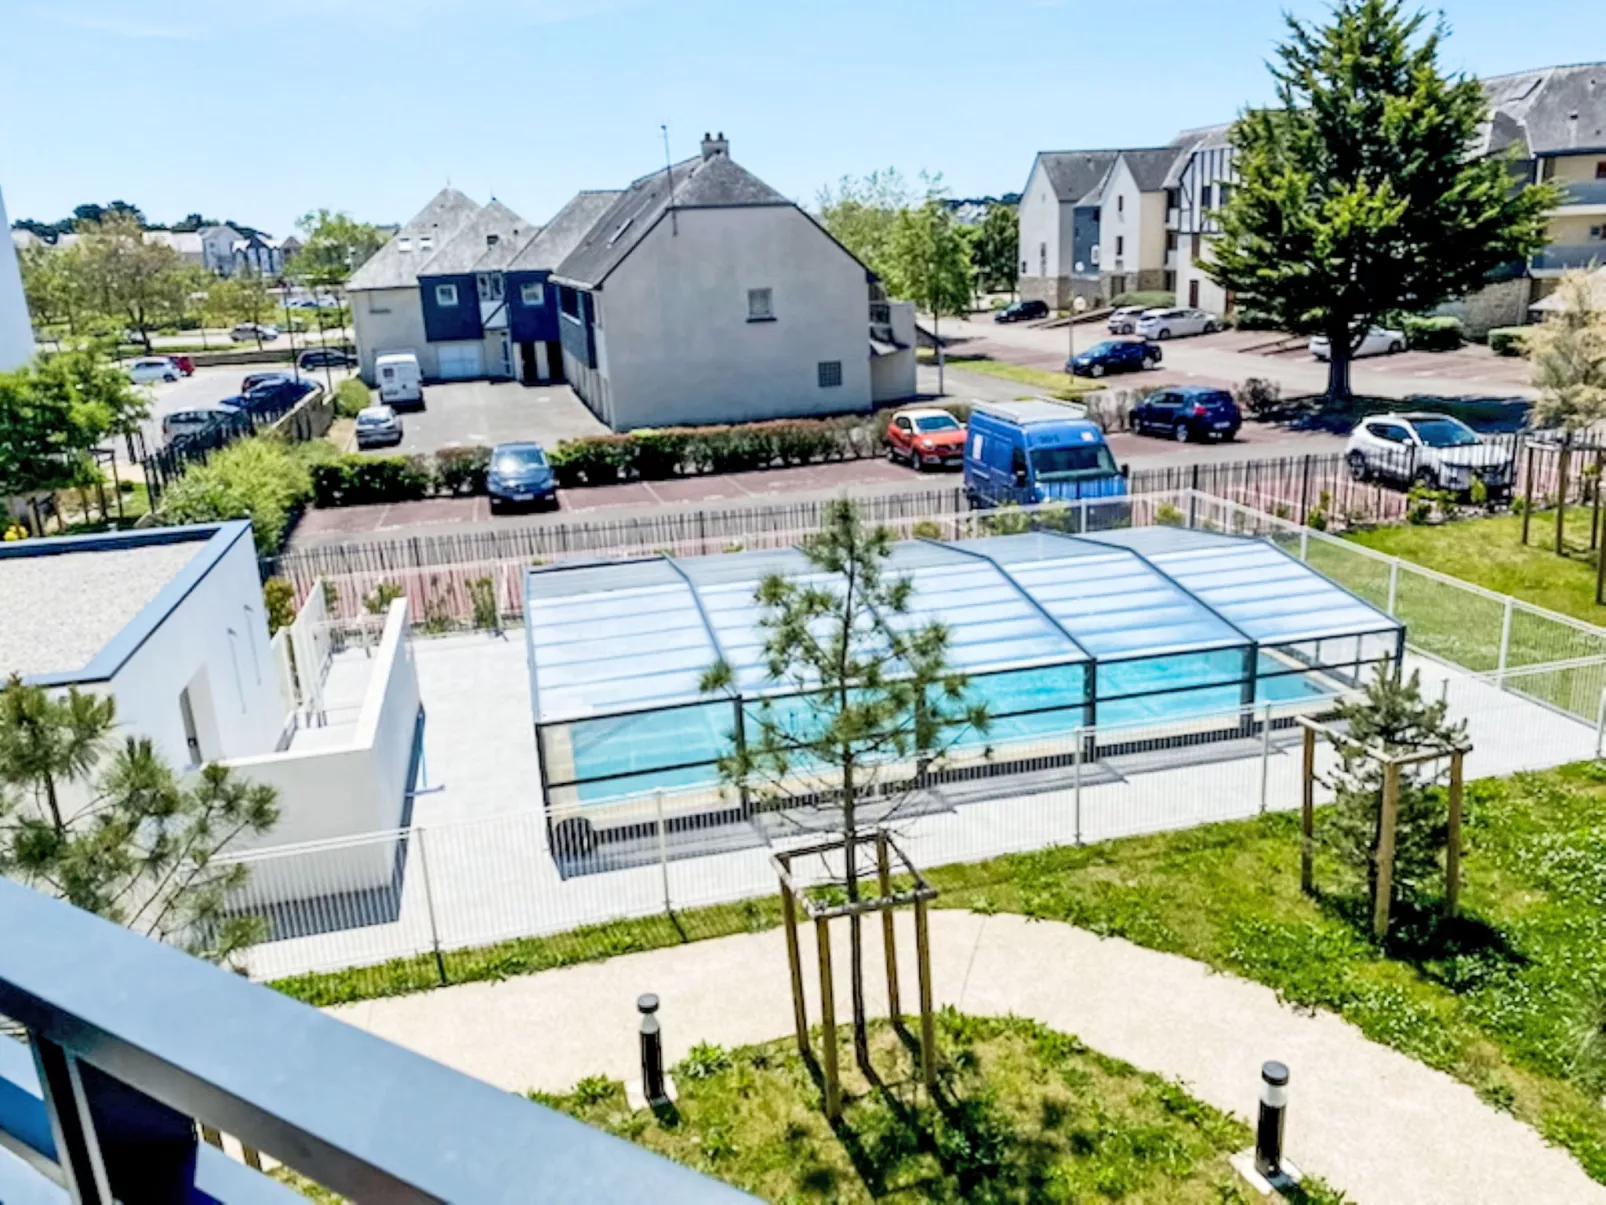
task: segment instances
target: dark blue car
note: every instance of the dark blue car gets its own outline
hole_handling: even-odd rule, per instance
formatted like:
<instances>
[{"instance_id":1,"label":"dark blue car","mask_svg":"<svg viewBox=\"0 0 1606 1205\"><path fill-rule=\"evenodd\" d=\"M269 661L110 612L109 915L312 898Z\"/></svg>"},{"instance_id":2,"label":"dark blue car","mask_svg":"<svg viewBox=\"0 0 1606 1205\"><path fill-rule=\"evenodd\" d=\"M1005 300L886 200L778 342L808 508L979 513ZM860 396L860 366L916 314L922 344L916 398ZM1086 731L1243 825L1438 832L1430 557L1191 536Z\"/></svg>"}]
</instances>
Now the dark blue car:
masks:
<instances>
[{"instance_id":1,"label":"dark blue car","mask_svg":"<svg viewBox=\"0 0 1606 1205\"><path fill-rule=\"evenodd\" d=\"M556 505L556 481L541 444L532 442L510 442L496 445L492 450L486 480L491 511L496 512L511 504Z\"/></svg>"},{"instance_id":2,"label":"dark blue car","mask_svg":"<svg viewBox=\"0 0 1606 1205\"><path fill-rule=\"evenodd\" d=\"M1232 440L1242 424L1241 413L1232 396L1223 390L1199 386L1174 386L1154 390L1131 411L1129 417L1131 429L1136 432L1165 435L1180 442L1211 439Z\"/></svg>"},{"instance_id":3,"label":"dark blue car","mask_svg":"<svg viewBox=\"0 0 1606 1205\"><path fill-rule=\"evenodd\" d=\"M1161 350L1158 345L1138 340L1107 340L1094 345L1071 358L1066 365L1067 371L1080 376L1100 377L1113 372L1138 371L1154 366L1161 361Z\"/></svg>"}]
</instances>

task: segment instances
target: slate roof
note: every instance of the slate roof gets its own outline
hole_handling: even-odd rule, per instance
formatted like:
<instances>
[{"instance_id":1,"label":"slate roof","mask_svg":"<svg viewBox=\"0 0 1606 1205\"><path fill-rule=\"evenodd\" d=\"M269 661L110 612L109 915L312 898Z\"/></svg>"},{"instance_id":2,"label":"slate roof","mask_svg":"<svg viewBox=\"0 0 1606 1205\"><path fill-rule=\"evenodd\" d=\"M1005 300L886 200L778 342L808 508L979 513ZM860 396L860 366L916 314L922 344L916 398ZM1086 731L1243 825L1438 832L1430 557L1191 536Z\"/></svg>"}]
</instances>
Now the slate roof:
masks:
<instances>
[{"instance_id":1,"label":"slate roof","mask_svg":"<svg viewBox=\"0 0 1606 1205\"><path fill-rule=\"evenodd\" d=\"M669 168L637 179L613 201L572 251L556 268L557 277L582 286L598 286L620 264L669 208L672 176L674 205L676 209L791 205L789 200L732 161L726 153L685 160Z\"/></svg>"},{"instance_id":2,"label":"slate roof","mask_svg":"<svg viewBox=\"0 0 1606 1205\"><path fill-rule=\"evenodd\" d=\"M522 243L507 266L509 270L537 271L554 269L570 255L596 224L598 220L622 194L619 190L586 190L578 193L564 205L545 227Z\"/></svg>"},{"instance_id":3,"label":"slate roof","mask_svg":"<svg viewBox=\"0 0 1606 1205\"><path fill-rule=\"evenodd\" d=\"M437 194L422 210L406 223L368 260L353 274L346 286L348 292L370 289L405 288L415 285L420 267L450 239L480 208L477 203L457 190L447 187ZM427 250L419 250L418 239L430 235L434 245ZM403 251L401 245L405 237L411 249Z\"/></svg>"},{"instance_id":4,"label":"slate roof","mask_svg":"<svg viewBox=\"0 0 1606 1205\"><path fill-rule=\"evenodd\" d=\"M504 258L510 258L536 227L494 198L475 212L441 245L424 259L417 272L418 276L460 275L474 271L482 260L501 252ZM488 241L494 237L496 241L494 245ZM485 264L487 268L501 265Z\"/></svg>"},{"instance_id":5,"label":"slate roof","mask_svg":"<svg viewBox=\"0 0 1606 1205\"><path fill-rule=\"evenodd\" d=\"M1497 152L1515 143L1524 156L1540 156L1606 149L1606 63L1598 62L1545 68L1483 79L1482 83L1492 109L1492 119L1480 134L1483 152Z\"/></svg>"},{"instance_id":6,"label":"slate roof","mask_svg":"<svg viewBox=\"0 0 1606 1205\"><path fill-rule=\"evenodd\" d=\"M1162 190L1172 166L1183 152L1184 148L1175 143L1170 146L1123 151L1122 155L1139 189L1145 192Z\"/></svg>"},{"instance_id":7,"label":"slate roof","mask_svg":"<svg viewBox=\"0 0 1606 1205\"><path fill-rule=\"evenodd\" d=\"M1107 174L1121 152L1114 149L1040 152L1038 158L1042 164L1057 199L1063 203L1097 199L1088 195L1100 189Z\"/></svg>"}]
</instances>

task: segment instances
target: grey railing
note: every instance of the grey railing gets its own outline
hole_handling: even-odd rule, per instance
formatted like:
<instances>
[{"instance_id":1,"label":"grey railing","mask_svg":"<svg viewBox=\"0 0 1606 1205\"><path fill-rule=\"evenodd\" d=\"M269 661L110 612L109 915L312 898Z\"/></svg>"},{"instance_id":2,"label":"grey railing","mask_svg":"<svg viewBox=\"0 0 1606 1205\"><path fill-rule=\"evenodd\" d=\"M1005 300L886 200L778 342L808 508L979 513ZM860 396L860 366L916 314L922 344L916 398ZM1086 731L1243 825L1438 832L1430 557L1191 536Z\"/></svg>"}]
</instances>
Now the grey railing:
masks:
<instances>
[{"instance_id":1,"label":"grey railing","mask_svg":"<svg viewBox=\"0 0 1606 1205\"><path fill-rule=\"evenodd\" d=\"M5 879L0 879L0 1011L22 1027L28 1044L0 1034L0 1202L23 1202L288 1202L304 1198L196 1138L198 1124L220 1131L354 1200L397 1202L687 1202L748 1200L737 1191L558 1113L444 1067L265 988Z\"/></svg>"},{"instance_id":2,"label":"grey railing","mask_svg":"<svg viewBox=\"0 0 1606 1205\"><path fill-rule=\"evenodd\" d=\"M1534 271L1555 271L1595 267L1606 263L1606 240L1578 244L1552 244L1530 259L1530 269Z\"/></svg>"},{"instance_id":3,"label":"grey railing","mask_svg":"<svg viewBox=\"0 0 1606 1205\"><path fill-rule=\"evenodd\" d=\"M1577 205L1591 205L1606 204L1606 179L1569 182L1562 185L1563 195L1562 206Z\"/></svg>"}]
</instances>

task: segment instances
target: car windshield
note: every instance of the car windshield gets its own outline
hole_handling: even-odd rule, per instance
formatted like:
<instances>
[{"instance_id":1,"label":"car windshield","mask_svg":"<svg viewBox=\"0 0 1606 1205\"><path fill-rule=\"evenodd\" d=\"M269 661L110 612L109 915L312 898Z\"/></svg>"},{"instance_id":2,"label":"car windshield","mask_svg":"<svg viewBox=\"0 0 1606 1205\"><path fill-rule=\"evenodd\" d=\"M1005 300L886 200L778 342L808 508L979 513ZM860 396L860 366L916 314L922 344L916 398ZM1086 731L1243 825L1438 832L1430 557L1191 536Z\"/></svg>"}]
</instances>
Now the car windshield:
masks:
<instances>
[{"instance_id":1,"label":"car windshield","mask_svg":"<svg viewBox=\"0 0 1606 1205\"><path fill-rule=\"evenodd\" d=\"M1112 353L1123 345L1120 341L1104 341L1091 346L1088 350L1087 355L1104 355Z\"/></svg>"},{"instance_id":2,"label":"car windshield","mask_svg":"<svg viewBox=\"0 0 1606 1205\"><path fill-rule=\"evenodd\" d=\"M1454 418L1443 417L1430 419L1412 420L1412 424L1424 445L1437 448L1451 448L1475 445L1479 442L1475 433L1469 428Z\"/></svg>"},{"instance_id":3,"label":"car windshield","mask_svg":"<svg viewBox=\"0 0 1606 1205\"><path fill-rule=\"evenodd\" d=\"M1033 449L1031 454L1037 480L1042 482L1065 481L1112 475L1118 471L1108 447L1102 444L1085 444Z\"/></svg>"},{"instance_id":4,"label":"car windshield","mask_svg":"<svg viewBox=\"0 0 1606 1205\"><path fill-rule=\"evenodd\" d=\"M390 421L391 416L385 412L373 411L364 411L358 414L357 422L359 426L374 426L383 425Z\"/></svg>"},{"instance_id":5,"label":"car windshield","mask_svg":"<svg viewBox=\"0 0 1606 1205\"><path fill-rule=\"evenodd\" d=\"M546 463L543 449L531 448L501 451L497 454L492 466L498 472L516 472L524 469L544 467Z\"/></svg>"},{"instance_id":6,"label":"car windshield","mask_svg":"<svg viewBox=\"0 0 1606 1205\"><path fill-rule=\"evenodd\" d=\"M921 432L936 432L958 430L960 425L954 417L950 415L942 414L915 418L915 428Z\"/></svg>"}]
</instances>

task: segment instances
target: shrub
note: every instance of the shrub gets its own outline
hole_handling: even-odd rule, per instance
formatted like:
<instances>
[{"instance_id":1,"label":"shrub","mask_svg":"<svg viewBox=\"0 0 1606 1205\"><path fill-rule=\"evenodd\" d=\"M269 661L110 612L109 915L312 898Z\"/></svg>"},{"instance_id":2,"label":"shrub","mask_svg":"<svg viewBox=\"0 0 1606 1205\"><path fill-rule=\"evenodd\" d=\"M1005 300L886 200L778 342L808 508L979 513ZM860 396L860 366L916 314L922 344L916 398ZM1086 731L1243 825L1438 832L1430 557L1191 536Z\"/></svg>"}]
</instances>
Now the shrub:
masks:
<instances>
[{"instance_id":1,"label":"shrub","mask_svg":"<svg viewBox=\"0 0 1606 1205\"><path fill-rule=\"evenodd\" d=\"M263 592L267 623L271 635L293 622L296 612L294 587L288 580L280 577L271 577L263 585Z\"/></svg>"},{"instance_id":2,"label":"shrub","mask_svg":"<svg viewBox=\"0 0 1606 1205\"><path fill-rule=\"evenodd\" d=\"M1449 350L1459 347L1465 340L1463 323L1453 316L1424 316L1412 315L1404 318L1402 325L1411 349L1432 351Z\"/></svg>"},{"instance_id":3,"label":"shrub","mask_svg":"<svg viewBox=\"0 0 1606 1205\"><path fill-rule=\"evenodd\" d=\"M363 600L364 609L370 614L381 615L385 613L392 602L404 596L405 592L399 585L388 581L381 581Z\"/></svg>"},{"instance_id":4,"label":"shrub","mask_svg":"<svg viewBox=\"0 0 1606 1205\"><path fill-rule=\"evenodd\" d=\"M467 587L471 602L474 627L481 629L499 630L499 615L493 578L489 576L482 576L467 581Z\"/></svg>"},{"instance_id":5,"label":"shrub","mask_svg":"<svg viewBox=\"0 0 1606 1205\"><path fill-rule=\"evenodd\" d=\"M1277 382L1260 378L1248 378L1233 391L1236 402L1244 411L1255 417L1264 417L1278 411L1282 404L1281 385Z\"/></svg>"},{"instance_id":6,"label":"shrub","mask_svg":"<svg viewBox=\"0 0 1606 1205\"><path fill-rule=\"evenodd\" d=\"M348 455L331 461L314 465L312 471L313 490L317 506L328 507L400 502L421 499L429 492L433 477L421 459L413 457L371 457Z\"/></svg>"},{"instance_id":7,"label":"shrub","mask_svg":"<svg viewBox=\"0 0 1606 1205\"><path fill-rule=\"evenodd\" d=\"M1490 349L1498 355L1507 356L1521 356L1526 354L1526 343L1528 328L1519 326L1494 328L1488 332L1488 342Z\"/></svg>"},{"instance_id":8,"label":"shrub","mask_svg":"<svg viewBox=\"0 0 1606 1205\"><path fill-rule=\"evenodd\" d=\"M490 460L491 448L481 445L447 447L437 451L434 457L433 483L442 492L453 496L482 494L486 491L486 475Z\"/></svg>"},{"instance_id":9,"label":"shrub","mask_svg":"<svg viewBox=\"0 0 1606 1205\"><path fill-rule=\"evenodd\" d=\"M1118 308L1128 306L1142 306L1146 308L1170 307L1176 304L1176 296L1172 292L1160 290L1146 290L1120 293L1112 298L1111 305Z\"/></svg>"},{"instance_id":10,"label":"shrub","mask_svg":"<svg viewBox=\"0 0 1606 1205\"><path fill-rule=\"evenodd\" d=\"M241 518L250 519L259 555L272 555L280 548L294 513L313 496L313 482L304 459L276 436L260 436L239 441L213 454L204 464L194 464L161 496L160 513L167 522L178 524L211 522Z\"/></svg>"},{"instance_id":11,"label":"shrub","mask_svg":"<svg viewBox=\"0 0 1606 1205\"><path fill-rule=\"evenodd\" d=\"M353 377L341 381L335 388L334 405L336 415L343 418L353 418L363 409L371 404L371 395L369 389L360 379Z\"/></svg>"}]
</instances>

